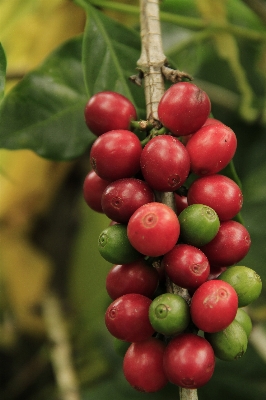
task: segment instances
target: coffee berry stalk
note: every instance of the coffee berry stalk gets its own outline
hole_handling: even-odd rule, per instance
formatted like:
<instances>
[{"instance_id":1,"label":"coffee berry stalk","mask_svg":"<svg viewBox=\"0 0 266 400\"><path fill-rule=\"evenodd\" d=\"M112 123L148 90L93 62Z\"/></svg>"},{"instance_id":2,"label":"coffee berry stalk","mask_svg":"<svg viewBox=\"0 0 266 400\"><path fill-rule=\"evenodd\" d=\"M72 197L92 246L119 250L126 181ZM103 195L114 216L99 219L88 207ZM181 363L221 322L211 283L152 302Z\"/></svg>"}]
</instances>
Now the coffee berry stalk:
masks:
<instances>
[{"instance_id":1,"label":"coffee berry stalk","mask_svg":"<svg viewBox=\"0 0 266 400\"><path fill-rule=\"evenodd\" d=\"M105 325L116 342L116 347L123 348L123 371L126 379L133 388L144 392L154 392L162 389L169 382L182 388L196 389L206 384L214 374L216 358L227 361L237 360L245 354L252 325L249 315L243 308L258 298L262 287L261 279L255 271L240 263L249 251L251 243L249 232L238 219L243 203L243 195L240 187L235 181L224 174L225 168L231 163L237 148L237 139L234 131L220 121L210 117L211 103L207 94L191 82L179 82L172 85L161 98L158 108L159 127L156 132L149 122L138 121L134 105L125 97L118 93L108 91L97 93L91 97L85 107L85 122L95 137L90 153L90 170L84 180L83 192L86 203L96 212L105 214L110 219L110 223L99 236L98 246L101 256L112 264L106 278L106 290L110 297L110 304L105 313ZM158 201L158 193L173 192L176 210ZM186 299L175 293L167 293L168 282L187 290L190 298Z\"/></svg>"}]
</instances>

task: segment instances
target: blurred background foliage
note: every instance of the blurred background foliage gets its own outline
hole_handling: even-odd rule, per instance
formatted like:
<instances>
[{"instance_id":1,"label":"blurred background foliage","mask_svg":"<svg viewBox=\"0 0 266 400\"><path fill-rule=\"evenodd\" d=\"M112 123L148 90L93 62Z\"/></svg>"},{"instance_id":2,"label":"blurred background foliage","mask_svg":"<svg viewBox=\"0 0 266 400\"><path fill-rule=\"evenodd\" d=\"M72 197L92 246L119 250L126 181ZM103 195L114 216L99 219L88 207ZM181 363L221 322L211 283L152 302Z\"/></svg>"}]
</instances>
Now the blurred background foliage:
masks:
<instances>
[{"instance_id":1,"label":"blurred background foliage","mask_svg":"<svg viewBox=\"0 0 266 400\"><path fill-rule=\"evenodd\" d=\"M82 198L82 183L89 169L89 149L94 137L87 129L83 119L83 108L88 98L97 91L108 89L123 93L135 102L140 118L145 118L145 103L142 89L132 85L127 78L134 73L140 50L138 1L64 0L0 0L0 40L6 56L7 64L5 93L0 110L0 301L0 396L2 400L58 399L58 373L54 368L49 317L43 311L45 300L52 293L59 303L58 325L62 316L71 350L72 367L80 389L80 398L86 400L104 400L114 393L117 400L150 398L154 400L178 398L177 388L170 385L159 393L146 395L136 392L128 386L121 373L122 359L115 353L113 340L107 332L103 320L105 310L110 301L105 291L105 278L110 265L99 257L96 243L99 233L110 223L107 218L88 209ZM221 399L247 400L264 398L266 393L266 287L266 245L266 160L266 0L163 0L161 4L161 20L164 49L170 64L193 75L195 82L210 95L214 117L221 120L235 131L238 139L238 149L234 160L237 172L242 182L244 195L243 218L252 238L251 250L243 262L261 275L264 285L261 297L249 307L249 312L260 335L252 340L246 355L235 363L218 362L213 379L199 391L199 400ZM1 84L4 76L4 56L0 52Z\"/></svg>"}]
</instances>

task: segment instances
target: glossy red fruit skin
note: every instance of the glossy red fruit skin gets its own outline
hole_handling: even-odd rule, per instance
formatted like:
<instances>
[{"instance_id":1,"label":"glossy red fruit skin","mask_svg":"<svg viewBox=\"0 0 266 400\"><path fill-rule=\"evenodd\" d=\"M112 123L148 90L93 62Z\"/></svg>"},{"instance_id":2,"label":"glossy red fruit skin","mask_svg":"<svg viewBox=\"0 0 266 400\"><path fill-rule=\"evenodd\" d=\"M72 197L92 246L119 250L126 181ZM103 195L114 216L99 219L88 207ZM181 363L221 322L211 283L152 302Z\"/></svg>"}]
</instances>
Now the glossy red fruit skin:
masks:
<instances>
[{"instance_id":1,"label":"glossy red fruit skin","mask_svg":"<svg viewBox=\"0 0 266 400\"><path fill-rule=\"evenodd\" d=\"M207 119L203 125L204 126L215 124L219 124L224 125L223 122L220 121L214 118L211 117L207 118Z\"/></svg>"},{"instance_id":2,"label":"glossy red fruit skin","mask_svg":"<svg viewBox=\"0 0 266 400\"><path fill-rule=\"evenodd\" d=\"M155 392L161 390L168 382L168 381L163 368L163 358L166 345L158 339L154 338L150 338L144 341L131 344L124 357L123 366L123 370L125 377L131 386L137 390L143 392Z\"/></svg>"},{"instance_id":3,"label":"glossy red fruit skin","mask_svg":"<svg viewBox=\"0 0 266 400\"><path fill-rule=\"evenodd\" d=\"M98 176L95 172L96 171L90 171L86 176L83 185L83 195L84 199L90 208L95 211L101 213L103 213L101 202L102 195L105 189L110 183L110 181L104 180Z\"/></svg>"},{"instance_id":4,"label":"glossy red fruit skin","mask_svg":"<svg viewBox=\"0 0 266 400\"><path fill-rule=\"evenodd\" d=\"M105 315L105 323L107 328L111 334L118 339L130 342L136 342L145 340L152 336L154 332L149 320L149 307L152 300L147 297L140 294L125 294L112 302L107 309Z\"/></svg>"},{"instance_id":5,"label":"glossy red fruit skin","mask_svg":"<svg viewBox=\"0 0 266 400\"><path fill-rule=\"evenodd\" d=\"M217 279L220 274L227 269L227 267L221 266L218 267L210 266L210 273L208 277L208 281L209 280Z\"/></svg>"},{"instance_id":6,"label":"glossy red fruit skin","mask_svg":"<svg viewBox=\"0 0 266 400\"><path fill-rule=\"evenodd\" d=\"M177 285L192 291L196 289L203 283L207 280L210 272L210 266L207 258L203 252L199 249L193 246L186 244L177 244L174 248L164 255L162 262L166 273L172 281Z\"/></svg>"},{"instance_id":7,"label":"glossy red fruit skin","mask_svg":"<svg viewBox=\"0 0 266 400\"><path fill-rule=\"evenodd\" d=\"M158 117L162 124L171 131L174 136L183 136L188 135L196 131L204 124L210 113L211 107L210 99L205 92L195 85L189 82L180 82L173 85L165 92L160 101L158 107Z\"/></svg>"},{"instance_id":8,"label":"glossy red fruit skin","mask_svg":"<svg viewBox=\"0 0 266 400\"><path fill-rule=\"evenodd\" d=\"M127 232L128 238L133 247L143 254L153 257L161 256L171 250L177 242L180 232L180 225L175 212L166 205L156 202L149 203L142 206L137 210L134 213L129 220L127 227Z\"/></svg>"},{"instance_id":9,"label":"glossy red fruit skin","mask_svg":"<svg viewBox=\"0 0 266 400\"><path fill-rule=\"evenodd\" d=\"M181 387L189 389L196 389L206 384L211 378L213 374L215 366L215 358L213 349L206 339L191 333L182 333L171 340L167 346L164 355L164 370L170 382Z\"/></svg>"},{"instance_id":10,"label":"glossy red fruit skin","mask_svg":"<svg viewBox=\"0 0 266 400\"><path fill-rule=\"evenodd\" d=\"M236 315L238 307L238 297L234 288L226 282L213 279L203 283L194 293L192 297L190 311L192 320L197 327L203 331L211 333L220 331L226 328L234 319Z\"/></svg>"},{"instance_id":11,"label":"glossy red fruit skin","mask_svg":"<svg viewBox=\"0 0 266 400\"><path fill-rule=\"evenodd\" d=\"M121 223L127 223L132 214L141 206L147 203L154 201L155 197L153 192L147 183L141 180L133 178L125 178L123 179L117 180L109 184L104 191L102 196L101 205L104 213L111 219Z\"/></svg>"},{"instance_id":12,"label":"glossy red fruit skin","mask_svg":"<svg viewBox=\"0 0 266 400\"><path fill-rule=\"evenodd\" d=\"M187 197L189 205L198 203L199 204L204 204L214 209L218 215L220 221L224 221L232 219L241 210L243 203L243 195L239 186L231 179L223 175L216 174L214 175L206 176L195 180L189 188Z\"/></svg>"},{"instance_id":13,"label":"glossy red fruit skin","mask_svg":"<svg viewBox=\"0 0 266 400\"><path fill-rule=\"evenodd\" d=\"M108 273L106 279L106 290L110 297L114 300L121 296L125 294L134 293L142 294L147 297L151 298L157 288L159 281L159 275L156 269L148 264L143 260L139 260L134 262L126 264L118 265L114 265Z\"/></svg>"},{"instance_id":14,"label":"glossy red fruit skin","mask_svg":"<svg viewBox=\"0 0 266 400\"><path fill-rule=\"evenodd\" d=\"M91 147L90 158L90 162L93 169L102 179L112 181L124 178L128 178L134 176L140 169L140 158L142 150L141 144L137 136L133 132L126 130L114 130L105 133L98 137Z\"/></svg>"},{"instance_id":15,"label":"glossy red fruit skin","mask_svg":"<svg viewBox=\"0 0 266 400\"><path fill-rule=\"evenodd\" d=\"M188 153L185 146L177 139L169 135L160 135L150 140L143 149L140 160L141 171L145 180L149 185L152 188L158 191L174 191L180 187L185 182L190 170L190 161Z\"/></svg>"},{"instance_id":16,"label":"glossy red fruit skin","mask_svg":"<svg viewBox=\"0 0 266 400\"><path fill-rule=\"evenodd\" d=\"M215 174L225 168L232 159L235 153L237 145L237 141L235 133L230 128L223 124L217 123L204 126L192 135L186 146L186 148L189 154L191 162L191 170L197 175L202 176Z\"/></svg>"},{"instance_id":17,"label":"glossy red fruit skin","mask_svg":"<svg viewBox=\"0 0 266 400\"><path fill-rule=\"evenodd\" d=\"M201 249L207 257L209 261L211 266L223 266L227 267L237 263L243 259L247 254L250 248L251 244L251 239L248 231L243 225L238 222L233 220L221 222L219 230L217 234L214 239L205 245L201 247Z\"/></svg>"},{"instance_id":18,"label":"glossy red fruit skin","mask_svg":"<svg viewBox=\"0 0 266 400\"><path fill-rule=\"evenodd\" d=\"M98 136L108 131L116 129L122 129L129 130L131 120L137 120L137 114L134 105L124 96L118 93L110 91L104 91L95 94L90 98L85 107L84 112L85 121L91 132Z\"/></svg>"},{"instance_id":19,"label":"glossy red fruit skin","mask_svg":"<svg viewBox=\"0 0 266 400\"><path fill-rule=\"evenodd\" d=\"M178 194L174 193L175 203L177 216L178 215L188 206L188 203L187 196L181 196Z\"/></svg>"}]
</instances>

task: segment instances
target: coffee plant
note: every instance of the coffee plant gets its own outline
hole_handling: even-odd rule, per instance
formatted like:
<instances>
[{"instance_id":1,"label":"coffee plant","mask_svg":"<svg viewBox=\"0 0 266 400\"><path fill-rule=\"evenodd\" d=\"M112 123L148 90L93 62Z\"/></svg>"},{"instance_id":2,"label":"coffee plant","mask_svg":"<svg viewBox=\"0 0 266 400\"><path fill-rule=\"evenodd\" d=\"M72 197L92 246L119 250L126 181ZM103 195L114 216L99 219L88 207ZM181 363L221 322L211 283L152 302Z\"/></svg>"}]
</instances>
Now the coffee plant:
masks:
<instances>
[{"instance_id":1,"label":"coffee plant","mask_svg":"<svg viewBox=\"0 0 266 400\"><path fill-rule=\"evenodd\" d=\"M263 262L265 250L259 237L265 232L261 212L265 196L264 167L251 174L256 161L265 164L263 146L265 126L265 71L261 66L265 52L266 5L258 0L259 13L249 2L237 0L228 1L166 0L161 4L156 0L142 0L135 5L124 2L77 0L73 2L86 13L86 25L83 34L70 39L56 50L36 69L28 73L8 92L4 93L8 72L4 47L0 46L0 148L7 150L30 150L54 166L63 160L76 174L75 196L82 199L83 218L79 218L80 242L71 253L64 247L62 259L73 258L75 264L68 277L72 287L69 291L72 320L72 338L65 339L58 291L54 297L54 285L49 283L37 303L46 335L55 342L52 364L57 384L63 400L106 399L117 383L117 398L139 399L150 396L155 399L205 400L233 396L237 399L261 398L266 393L261 381L265 364L265 331L260 325L265 319ZM79 365L87 357L103 379L110 375L114 378L99 388L78 387L76 376L86 376L86 368ZM258 381L248 390L228 373L246 374L244 366L252 363L249 351L263 355L252 372ZM255 60L259 73L256 78L248 76ZM132 22L124 20L119 13L132 14ZM62 217L58 207L50 224ZM12 394L10 386L3 391L5 400ZM253 49L249 42L259 44L262 53ZM64 343L68 350L64 353L55 352ZM3 232L8 236L7 222L3 217ZM213 42L216 54L212 55L208 40ZM90 341L90 354L85 356L87 341ZM62 371L68 376L68 386L64 382ZM63 334L53 336L58 326ZM229 393L233 386L239 397ZM67 346L73 346L73 360ZM73 301L73 287L78 293ZM84 330L83 320L88 322Z\"/></svg>"}]
</instances>

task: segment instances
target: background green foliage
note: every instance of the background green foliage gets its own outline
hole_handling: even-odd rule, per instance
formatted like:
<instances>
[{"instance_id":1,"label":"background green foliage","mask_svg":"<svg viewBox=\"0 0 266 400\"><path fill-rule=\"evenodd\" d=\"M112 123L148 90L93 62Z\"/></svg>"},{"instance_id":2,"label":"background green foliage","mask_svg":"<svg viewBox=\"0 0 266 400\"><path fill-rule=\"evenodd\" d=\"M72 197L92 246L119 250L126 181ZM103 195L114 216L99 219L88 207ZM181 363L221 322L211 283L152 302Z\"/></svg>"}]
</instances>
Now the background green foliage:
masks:
<instances>
[{"instance_id":1,"label":"background green foliage","mask_svg":"<svg viewBox=\"0 0 266 400\"><path fill-rule=\"evenodd\" d=\"M6 65L6 60L4 51L2 46L0 42L0 100L1 100L4 94L5 81Z\"/></svg>"},{"instance_id":2,"label":"background green foliage","mask_svg":"<svg viewBox=\"0 0 266 400\"><path fill-rule=\"evenodd\" d=\"M119 400L136 400L145 398L154 400L178 398L177 389L171 385L159 393L150 395L138 393L129 387L121 373L122 359L115 353L112 340L103 323L104 312L110 301L105 291L105 278L110 265L99 256L96 244L99 233L110 223L106 217L88 210L82 198L82 182L89 167L88 150L94 138L85 125L83 117L83 109L87 100L93 93L103 90L113 90L124 94L135 103L140 118L145 118L145 105L143 89L133 85L127 78L134 73L140 53L140 45L138 21L138 7L125 2L77 0L78 4L86 9L87 19L84 35L71 40L52 53L40 67L28 74L5 96L0 109L0 147L11 149L29 148L45 158L56 160L76 160L78 167L75 204L79 220L79 228L71 244L71 254L67 275L67 297L72 309L74 361L82 384L84 400L105 400L112 394ZM204 11L196 0L166 0L161 3L162 33L165 52L172 65L193 75L196 83L207 91L212 101L212 110L214 117L221 120L235 131L238 139L238 147L235 159L235 166L243 185L244 203L242 215L252 238L251 251L243 262L261 275L264 285L261 297L251 307L251 314L255 324L266 325L266 271L265 267L266 251L265 243L266 231L266 164L265 159L266 135L266 21L240 0L214 1L225 14L225 20L221 22L207 1L200 1L207 6ZM199 400L223 399L246 400L263 398L266 393L265 379L266 373L266 363L251 345L244 358L233 363L217 362L216 371L211 381L199 391ZM0 47L0 97L4 84L5 58ZM36 392L32 398L39 399L52 398L53 390L48 388ZM128 14L132 17L129 27L121 23ZM116 13L114 19L104 12L111 9Z\"/></svg>"}]
</instances>

